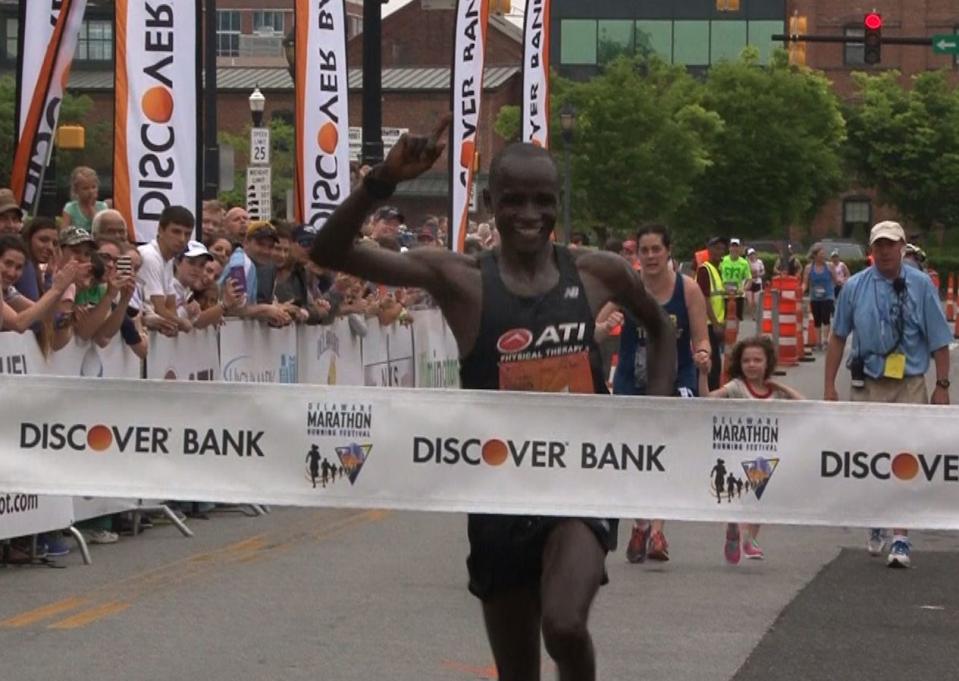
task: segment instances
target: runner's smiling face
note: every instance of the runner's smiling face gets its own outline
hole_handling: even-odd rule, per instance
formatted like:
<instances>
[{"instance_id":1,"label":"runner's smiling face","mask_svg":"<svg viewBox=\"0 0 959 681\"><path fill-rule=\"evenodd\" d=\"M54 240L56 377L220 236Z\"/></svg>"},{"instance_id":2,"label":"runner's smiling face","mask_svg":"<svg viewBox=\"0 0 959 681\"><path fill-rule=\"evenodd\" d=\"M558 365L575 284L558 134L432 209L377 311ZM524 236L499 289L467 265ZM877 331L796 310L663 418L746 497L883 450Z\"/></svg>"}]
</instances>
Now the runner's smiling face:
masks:
<instances>
[{"instance_id":1,"label":"runner's smiling face","mask_svg":"<svg viewBox=\"0 0 959 681\"><path fill-rule=\"evenodd\" d=\"M530 156L515 154L502 159L497 176L492 180L489 192L489 198L495 217L503 250L521 253L535 253L547 246L556 221L558 209L558 175L552 160L545 156Z\"/></svg>"}]
</instances>

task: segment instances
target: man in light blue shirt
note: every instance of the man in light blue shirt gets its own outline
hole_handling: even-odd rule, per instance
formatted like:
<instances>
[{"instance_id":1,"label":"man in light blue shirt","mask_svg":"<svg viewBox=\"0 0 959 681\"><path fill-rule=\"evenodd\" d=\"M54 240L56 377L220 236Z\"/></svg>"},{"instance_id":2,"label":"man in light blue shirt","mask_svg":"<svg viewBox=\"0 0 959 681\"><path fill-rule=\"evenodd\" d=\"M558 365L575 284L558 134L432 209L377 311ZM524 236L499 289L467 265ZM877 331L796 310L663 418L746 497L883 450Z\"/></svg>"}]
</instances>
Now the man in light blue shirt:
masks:
<instances>
[{"instance_id":1,"label":"man in light blue shirt","mask_svg":"<svg viewBox=\"0 0 959 681\"><path fill-rule=\"evenodd\" d=\"M851 401L924 404L930 403L924 378L932 358L935 365L936 385L931 398L931 404L949 405L949 345L953 335L946 320L935 288L926 273L902 264L906 240L903 228L897 222L883 221L872 227L870 238L874 264L849 279L840 292L826 357L824 400L838 400L835 382L848 336L853 334L852 349L846 365L853 377ZM905 530L896 530L887 563L891 567L909 567L910 544ZM867 546L873 555L880 555L885 543L881 529L873 529Z\"/></svg>"}]
</instances>

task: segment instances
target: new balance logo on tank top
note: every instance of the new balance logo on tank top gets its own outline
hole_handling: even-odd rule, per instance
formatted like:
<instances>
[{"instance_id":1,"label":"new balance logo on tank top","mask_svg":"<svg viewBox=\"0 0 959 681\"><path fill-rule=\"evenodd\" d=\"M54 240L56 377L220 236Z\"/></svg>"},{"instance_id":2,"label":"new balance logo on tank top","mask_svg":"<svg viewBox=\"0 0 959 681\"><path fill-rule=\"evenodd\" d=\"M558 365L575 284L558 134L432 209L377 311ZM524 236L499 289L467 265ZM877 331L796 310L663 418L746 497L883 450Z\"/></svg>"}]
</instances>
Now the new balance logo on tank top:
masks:
<instances>
[{"instance_id":1,"label":"new balance logo on tank top","mask_svg":"<svg viewBox=\"0 0 959 681\"><path fill-rule=\"evenodd\" d=\"M599 352L594 340L594 320L572 256L565 247L553 245L560 276L556 285L543 295L532 297L518 296L507 289L500 276L496 250L479 255L483 284L483 300L480 329L473 350L461 363L461 386L468 389L491 389L583 393L606 392L602 376Z\"/></svg>"}]
</instances>

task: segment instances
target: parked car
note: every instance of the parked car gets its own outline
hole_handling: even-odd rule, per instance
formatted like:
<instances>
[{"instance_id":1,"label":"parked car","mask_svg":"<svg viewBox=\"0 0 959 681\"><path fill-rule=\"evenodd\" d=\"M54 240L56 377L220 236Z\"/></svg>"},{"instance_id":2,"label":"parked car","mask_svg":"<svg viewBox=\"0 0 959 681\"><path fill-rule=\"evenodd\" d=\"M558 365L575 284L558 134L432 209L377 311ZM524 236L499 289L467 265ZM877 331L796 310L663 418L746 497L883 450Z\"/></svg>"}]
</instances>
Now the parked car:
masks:
<instances>
[{"instance_id":1,"label":"parked car","mask_svg":"<svg viewBox=\"0 0 959 681\"><path fill-rule=\"evenodd\" d=\"M838 251L840 259L844 261L851 260L866 260L866 254L865 249L860 243L850 240L825 239L818 242L824 247L828 257L834 251Z\"/></svg>"}]
</instances>

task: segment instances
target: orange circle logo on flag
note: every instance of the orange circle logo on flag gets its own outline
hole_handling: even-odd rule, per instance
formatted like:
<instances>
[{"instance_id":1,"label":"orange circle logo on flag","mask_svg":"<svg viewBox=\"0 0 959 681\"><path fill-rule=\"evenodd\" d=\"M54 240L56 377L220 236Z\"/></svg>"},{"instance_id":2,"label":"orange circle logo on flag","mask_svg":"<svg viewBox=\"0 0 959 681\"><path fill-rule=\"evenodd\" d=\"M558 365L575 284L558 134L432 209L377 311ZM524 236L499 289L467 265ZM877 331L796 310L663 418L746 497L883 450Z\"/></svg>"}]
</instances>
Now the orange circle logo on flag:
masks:
<instances>
[{"instance_id":1,"label":"orange circle logo on flag","mask_svg":"<svg viewBox=\"0 0 959 681\"><path fill-rule=\"evenodd\" d=\"M321 127L317 137L318 143L320 148L324 153L331 154L336 150L338 143L338 131L336 125L331 122L327 122Z\"/></svg>"},{"instance_id":2,"label":"orange circle logo on flag","mask_svg":"<svg viewBox=\"0 0 959 681\"><path fill-rule=\"evenodd\" d=\"M462 143L460 157L460 165L465 168L470 168L473 162L475 146L473 140L467 140Z\"/></svg>"},{"instance_id":3,"label":"orange circle logo on flag","mask_svg":"<svg viewBox=\"0 0 959 681\"><path fill-rule=\"evenodd\" d=\"M491 439L482 445L481 455L483 459L488 465L495 466L501 465L506 462L508 451L507 446L503 441L496 439Z\"/></svg>"},{"instance_id":4,"label":"orange circle logo on flag","mask_svg":"<svg viewBox=\"0 0 959 681\"><path fill-rule=\"evenodd\" d=\"M89 447L95 451L103 451L109 447L112 442L112 435L110 429L103 425L96 425L89 429L87 436L87 442Z\"/></svg>"},{"instance_id":5,"label":"orange circle logo on flag","mask_svg":"<svg viewBox=\"0 0 959 681\"><path fill-rule=\"evenodd\" d=\"M530 141L533 145L538 147L542 147L543 145L542 141L537 138L532 138Z\"/></svg>"},{"instance_id":6,"label":"orange circle logo on flag","mask_svg":"<svg viewBox=\"0 0 959 681\"><path fill-rule=\"evenodd\" d=\"M173 97L169 90L162 86L155 86L146 91L141 100L141 105L144 115L154 123L167 123L171 119L174 105Z\"/></svg>"}]
</instances>

